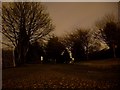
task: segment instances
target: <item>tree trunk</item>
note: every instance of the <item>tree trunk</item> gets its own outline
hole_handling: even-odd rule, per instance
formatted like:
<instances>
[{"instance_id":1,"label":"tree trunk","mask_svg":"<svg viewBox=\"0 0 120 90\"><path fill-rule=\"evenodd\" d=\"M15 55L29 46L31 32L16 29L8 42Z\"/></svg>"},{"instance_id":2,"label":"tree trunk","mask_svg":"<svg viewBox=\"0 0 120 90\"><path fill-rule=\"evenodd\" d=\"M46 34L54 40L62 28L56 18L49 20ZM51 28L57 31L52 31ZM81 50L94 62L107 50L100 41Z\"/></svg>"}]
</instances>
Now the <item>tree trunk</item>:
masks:
<instances>
[{"instance_id":1,"label":"tree trunk","mask_svg":"<svg viewBox=\"0 0 120 90\"><path fill-rule=\"evenodd\" d=\"M88 49L88 45L86 48L86 57L87 61L89 58L88 53L89 55Z\"/></svg>"},{"instance_id":2,"label":"tree trunk","mask_svg":"<svg viewBox=\"0 0 120 90\"><path fill-rule=\"evenodd\" d=\"M21 66L23 58L22 60L22 56L23 57L21 53L20 47L16 47L15 50L15 62L16 66Z\"/></svg>"},{"instance_id":3,"label":"tree trunk","mask_svg":"<svg viewBox=\"0 0 120 90\"><path fill-rule=\"evenodd\" d=\"M87 57L87 61L89 59L88 55L88 51L86 57Z\"/></svg>"},{"instance_id":4,"label":"tree trunk","mask_svg":"<svg viewBox=\"0 0 120 90\"><path fill-rule=\"evenodd\" d=\"M16 67L15 60L15 51L13 49L13 67Z\"/></svg>"},{"instance_id":5,"label":"tree trunk","mask_svg":"<svg viewBox=\"0 0 120 90\"><path fill-rule=\"evenodd\" d=\"M26 56L28 52L29 46L29 42L25 43L27 44L21 44L23 43L17 44L19 45L15 48L14 53L15 58L14 56L15 59L15 62L16 66L20 66L24 64L26 61Z\"/></svg>"},{"instance_id":6,"label":"tree trunk","mask_svg":"<svg viewBox=\"0 0 120 90\"><path fill-rule=\"evenodd\" d=\"M113 42L112 46L113 52L113 57L116 58L116 54L115 45Z\"/></svg>"},{"instance_id":7,"label":"tree trunk","mask_svg":"<svg viewBox=\"0 0 120 90\"><path fill-rule=\"evenodd\" d=\"M27 34L25 26L25 19L23 11L21 14L22 17L20 19L20 24L18 37L18 41L17 45L15 49L15 57L16 65L19 66L20 66L25 63L26 59L26 57L29 47L29 36Z\"/></svg>"}]
</instances>

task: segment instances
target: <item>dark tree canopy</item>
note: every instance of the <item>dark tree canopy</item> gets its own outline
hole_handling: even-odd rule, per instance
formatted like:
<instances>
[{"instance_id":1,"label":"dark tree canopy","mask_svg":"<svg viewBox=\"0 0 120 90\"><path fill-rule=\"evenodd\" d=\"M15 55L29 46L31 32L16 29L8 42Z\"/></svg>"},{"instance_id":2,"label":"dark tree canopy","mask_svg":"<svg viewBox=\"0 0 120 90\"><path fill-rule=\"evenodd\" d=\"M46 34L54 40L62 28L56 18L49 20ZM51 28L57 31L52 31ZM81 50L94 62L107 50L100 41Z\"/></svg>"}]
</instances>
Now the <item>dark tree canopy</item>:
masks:
<instances>
[{"instance_id":1,"label":"dark tree canopy","mask_svg":"<svg viewBox=\"0 0 120 90\"><path fill-rule=\"evenodd\" d=\"M38 3L32 2L13 2L9 3L2 3L3 7L2 8L2 31L5 36L12 42L15 47L18 43L19 38L21 37L23 38L28 37L29 41L32 42L33 42L41 38L46 35L53 30L53 26L51 22L51 20L48 13L46 13L45 8L41 3L37 2Z\"/></svg>"},{"instance_id":2,"label":"dark tree canopy","mask_svg":"<svg viewBox=\"0 0 120 90\"><path fill-rule=\"evenodd\" d=\"M76 61L79 61L81 59L88 59L89 48L90 40L90 35L89 31L91 30L87 29L84 29L78 28L77 30L67 35L66 36L64 40L63 41L64 44L70 48L71 48L72 54Z\"/></svg>"},{"instance_id":3,"label":"dark tree canopy","mask_svg":"<svg viewBox=\"0 0 120 90\"><path fill-rule=\"evenodd\" d=\"M89 31L91 30L87 30L77 29L76 33L77 33L76 37L78 38L75 40L74 46L74 50L76 47L76 49L79 53L75 54L78 56L81 55L82 58L84 58L88 59L89 49L90 38ZM76 46L76 45L77 45L78 46ZM78 49L77 50L77 48L78 48ZM78 50L79 50L80 51L78 51Z\"/></svg>"},{"instance_id":4,"label":"dark tree canopy","mask_svg":"<svg viewBox=\"0 0 120 90\"><path fill-rule=\"evenodd\" d=\"M15 58L18 60L15 60L19 63L23 63L25 62L25 58L28 51L29 47L30 44L35 42L39 39L40 39L49 34L54 28L52 24L51 20L48 13L46 12L44 6L40 4L42 3L36 2L13 2L9 3L3 3L2 14L2 34L7 37L8 40L12 43L15 48Z\"/></svg>"},{"instance_id":5,"label":"dark tree canopy","mask_svg":"<svg viewBox=\"0 0 120 90\"><path fill-rule=\"evenodd\" d=\"M41 44L38 43L40 42L36 42L32 44L31 44L29 48L29 50L27 54L27 61L25 62L30 63L41 63L41 56L44 58L45 55L44 48Z\"/></svg>"},{"instance_id":6,"label":"dark tree canopy","mask_svg":"<svg viewBox=\"0 0 120 90\"><path fill-rule=\"evenodd\" d=\"M119 46L120 38L119 40L120 32L120 31L118 23L114 16L110 14L108 14L108 15L103 17L102 19L97 21L96 24L100 32L102 38L113 52L113 57L116 57L116 48L120 47Z\"/></svg>"},{"instance_id":7,"label":"dark tree canopy","mask_svg":"<svg viewBox=\"0 0 120 90\"><path fill-rule=\"evenodd\" d=\"M64 60L62 59L62 55L61 55L64 50L65 50L65 46L60 42L58 37L54 36L52 36L48 41L48 43L46 49L46 56L48 59L49 60L53 61L57 63L61 63L65 62L61 60Z\"/></svg>"},{"instance_id":8,"label":"dark tree canopy","mask_svg":"<svg viewBox=\"0 0 120 90\"><path fill-rule=\"evenodd\" d=\"M110 47L112 43L117 44L117 40L118 36L117 37L118 32L117 29L117 25L113 22L109 22L111 23L106 23L106 27L105 25L104 30L105 37L104 37L106 41L106 42Z\"/></svg>"}]
</instances>

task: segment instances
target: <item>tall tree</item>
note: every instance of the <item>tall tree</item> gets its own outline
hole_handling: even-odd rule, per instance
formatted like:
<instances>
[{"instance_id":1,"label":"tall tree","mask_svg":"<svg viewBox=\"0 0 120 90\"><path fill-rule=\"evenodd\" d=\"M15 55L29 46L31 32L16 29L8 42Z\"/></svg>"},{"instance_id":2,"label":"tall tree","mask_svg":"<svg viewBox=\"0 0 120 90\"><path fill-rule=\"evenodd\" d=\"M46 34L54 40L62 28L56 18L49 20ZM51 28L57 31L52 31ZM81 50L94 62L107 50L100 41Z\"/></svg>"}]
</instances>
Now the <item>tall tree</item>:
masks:
<instances>
[{"instance_id":1,"label":"tall tree","mask_svg":"<svg viewBox=\"0 0 120 90\"><path fill-rule=\"evenodd\" d=\"M33 43L37 41L37 40L42 38L51 32L54 28L51 22L51 20L48 13L46 12L45 7L38 2L13 2L9 3L3 3L2 12L2 34L7 37L7 38L12 44L15 48L15 60L17 65L22 64L25 62L25 58L27 53L28 52L30 43Z\"/></svg>"},{"instance_id":2,"label":"tall tree","mask_svg":"<svg viewBox=\"0 0 120 90\"><path fill-rule=\"evenodd\" d=\"M96 24L97 27L100 32L101 36L105 42L106 42L109 47L113 52L113 56L115 59L116 55L116 52L115 49L116 51L115 47L116 49L119 45L118 44L120 40L119 39L120 34L120 30L118 26L117 20L115 19L114 15L110 14L107 15L102 18L102 19L97 21Z\"/></svg>"},{"instance_id":3,"label":"tall tree","mask_svg":"<svg viewBox=\"0 0 120 90\"><path fill-rule=\"evenodd\" d=\"M90 36L89 31L91 30L87 30L77 29L76 34L77 32L77 38L74 45L76 44L76 46L78 42L79 48L81 48L81 49L84 53L86 56L87 61L88 59L89 50ZM74 46L74 48L75 48L75 47Z\"/></svg>"},{"instance_id":4,"label":"tall tree","mask_svg":"<svg viewBox=\"0 0 120 90\"><path fill-rule=\"evenodd\" d=\"M110 48L111 50L112 48L113 53L113 57L116 58L116 51L117 45L119 38L120 33L118 28L117 27L116 23L112 22L108 22L110 23L106 23L106 25L103 30L104 32L104 38L106 42ZM101 31L102 31L102 30L101 29Z\"/></svg>"},{"instance_id":5,"label":"tall tree","mask_svg":"<svg viewBox=\"0 0 120 90\"><path fill-rule=\"evenodd\" d=\"M64 62L62 58L62 55L61 55L64 50L65 50L65 46L60 42L58 37L54 36L52 36L48 41L48 43L46 49L46 56L47 54L46 58L47 56L49 62L49 60L55 61L55 63L63 63Z\"/></svg>"},{"instance_id":6,"label":"tall tree","mask_svg":"<svg viewBox=\"0 0 120 90\"><path fill-rule=\"evenodd\" d=\"M76 61L79 61L80 57L81 58L85 59L85 56L87 60L88 59L89 49L90 38L90 34L89 31L91 30L82 29L80 28L70 34L67 35L63 41L66 46L66 47L70 47L72 52L72 54Z\"/></svg>"}]
</instances>

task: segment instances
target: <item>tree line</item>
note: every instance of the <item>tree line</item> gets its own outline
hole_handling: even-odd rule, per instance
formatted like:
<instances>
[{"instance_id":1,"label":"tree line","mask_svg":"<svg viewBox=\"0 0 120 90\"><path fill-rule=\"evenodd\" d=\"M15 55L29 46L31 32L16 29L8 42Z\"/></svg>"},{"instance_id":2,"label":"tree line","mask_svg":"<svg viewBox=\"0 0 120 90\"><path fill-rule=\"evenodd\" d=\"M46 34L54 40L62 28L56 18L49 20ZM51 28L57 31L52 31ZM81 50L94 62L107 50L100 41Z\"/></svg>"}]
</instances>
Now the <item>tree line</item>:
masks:
<instances>
[{"instance_id":1,"label":"tree line","mask_svg":"<svg viewBox=\"0 0 120 90\"><path fill-rule=\"evenodd\" d=\"M120 27L118 22L112 14L109 14L103 17L102 19L95 22L95 28L93 29L85 29L80 27L76 28L73 32L68 33L62 37L58 37L51 33L55 28L49 15L50 14L46 12L46 9L41 3L37 2L13 2L9 3L3 3L2 10L2 33L6 38L11 43L14 48L14 58L16 66L20 66L24 64L24 63L28 63L42 60L43 59L42 63L70 63L70 61L74 60L74 62L78 62L83 60L98 59L111 58L115 58L120 57L119 52L120 54L120 38L119 40L120 32Z\"/></svg>"}]
</instances>

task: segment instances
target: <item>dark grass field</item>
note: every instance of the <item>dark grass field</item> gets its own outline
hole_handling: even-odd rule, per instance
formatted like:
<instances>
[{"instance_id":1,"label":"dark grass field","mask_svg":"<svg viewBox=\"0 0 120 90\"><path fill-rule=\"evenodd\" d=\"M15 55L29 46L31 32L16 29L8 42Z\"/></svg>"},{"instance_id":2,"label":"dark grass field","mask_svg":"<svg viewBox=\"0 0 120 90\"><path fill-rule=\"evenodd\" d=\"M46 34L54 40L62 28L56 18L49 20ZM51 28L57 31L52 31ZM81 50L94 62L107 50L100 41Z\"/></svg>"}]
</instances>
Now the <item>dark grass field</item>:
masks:
<instances>
[{"instance_id":1,"label":"dark grass field","mask_svg":"<svg viewBox=\"0 0 120 90\"><path fill-rule=\"evenodd\" d=\"M112 90L120 90L120 60L116 60L110 59L112 60L91 61L83 62L75 64L27 64L22 67L14 68L3 69L2 74L3 81L2 83L3 89L8 89L12 88L13 89L18 88L23 89L40 88L38 89L52 88L62 89L61 88L81 89L90 90L88 89L95 90L107 90L105 89Z\"/></svg>"}]
</instances>

